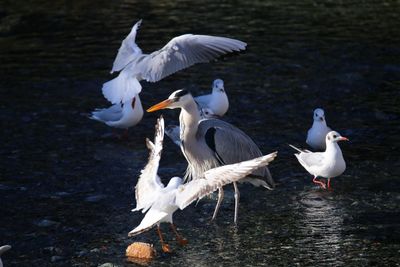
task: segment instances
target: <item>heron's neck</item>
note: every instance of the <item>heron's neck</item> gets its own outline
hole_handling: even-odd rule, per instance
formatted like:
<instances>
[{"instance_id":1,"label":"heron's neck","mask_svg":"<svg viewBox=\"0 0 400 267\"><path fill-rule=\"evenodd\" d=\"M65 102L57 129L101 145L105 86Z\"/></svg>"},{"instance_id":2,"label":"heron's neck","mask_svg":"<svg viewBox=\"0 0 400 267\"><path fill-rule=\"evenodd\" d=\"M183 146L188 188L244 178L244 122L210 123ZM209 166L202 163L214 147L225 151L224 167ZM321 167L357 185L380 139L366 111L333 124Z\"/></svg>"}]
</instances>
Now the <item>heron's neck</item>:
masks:
<instances>
[{"instance_id":1,"label":"heron's neck","mask_svg":"<svg viewBox=\"0 0 400 267\"><path fill-rule=\"evenodd\" d=\"M197 132L198 128L198 124L201 118L200 115L198 108L195 102L196 101L192 101L183 107L182 107L180 115L180 123L181 133L180 131L181 140L185 140L184 141L188 138L194 138Z\"/></svg>"}]
</instances>

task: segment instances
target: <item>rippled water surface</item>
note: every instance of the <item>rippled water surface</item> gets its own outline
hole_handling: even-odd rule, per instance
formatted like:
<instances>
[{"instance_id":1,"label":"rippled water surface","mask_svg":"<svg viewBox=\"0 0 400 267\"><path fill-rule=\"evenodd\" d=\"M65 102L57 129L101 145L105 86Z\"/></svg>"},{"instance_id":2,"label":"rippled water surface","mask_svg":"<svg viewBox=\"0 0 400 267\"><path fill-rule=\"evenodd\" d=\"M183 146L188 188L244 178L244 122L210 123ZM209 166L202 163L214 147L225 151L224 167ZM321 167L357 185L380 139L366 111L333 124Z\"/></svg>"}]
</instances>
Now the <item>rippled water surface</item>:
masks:
<instances>
[{"instance_id":1,"label":"rippled water surface","mask_svg":"<svg viewBox=\"0 0 400 267\"><path fill-rule=\"evenodd\" d=\"M287 0L277 1L57 1L4 1L0 6L0 116L2 124L0 154L0 245L9 244L14 247L2 256L5 266L94 266L110 263L120 266L129 265L124 257L125 249L133 240L154 243L159 253L150 266L337 266L398 265L400 261L400 164L399 160L400 72L400 3L396 1L303 1ZM188 87L195 95L208 92L213 78L223 78L232 105L225 119L247 132L265 153L278 150L279 156L270 167L278 185L274 192L242 185L238 228L233 225L233 190L228 186L224 204L216 221L210 222L215 202L209 198L174 215L179 230L190 242L184 249L177 246L165 225L166 236L175 252L171 255L162 255L155 230L130 239L126 234L139 223L142 215L129 212L134 205L133 186L148 157L143 138L152 136L156 114L146 114L141 123L130 130L129 140L114 139L111 129L86 118L88 111L108 104L101 94L101 84L112 78L109 71L121 41L140 17L144 20L136 40L145 53L160 48L172 37L185 33L200 33L238 38L248 43L248 51L208 64L197 65L154 84L143 83L142 101L145 108L167 97L174 89ZM310 175L299 165L287 143L305 146L305 135L312 122L312 109L324 107L329 125L352 140L341 145L348 166L346 172L332 181L333 191L320 190L312 184ZM160 173L164 177L182 174L186 163L172 142L166 141ZM177 112L164 111L168 123L177 120Z\"/></svg>"}]
</instances>

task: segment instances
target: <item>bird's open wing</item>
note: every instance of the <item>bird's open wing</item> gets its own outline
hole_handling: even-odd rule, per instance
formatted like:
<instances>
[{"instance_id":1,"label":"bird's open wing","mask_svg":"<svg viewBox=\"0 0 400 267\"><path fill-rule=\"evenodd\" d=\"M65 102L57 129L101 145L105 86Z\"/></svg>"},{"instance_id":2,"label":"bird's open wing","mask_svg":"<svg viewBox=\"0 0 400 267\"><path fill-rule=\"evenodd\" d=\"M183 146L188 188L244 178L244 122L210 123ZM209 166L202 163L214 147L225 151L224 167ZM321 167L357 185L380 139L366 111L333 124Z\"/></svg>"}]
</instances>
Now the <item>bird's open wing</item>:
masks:
<instances>
[{"instance_id":1,"label":"bird's open wing","mask_svg":"<svg viewBox=\"0 0 400 267\"><path fill-rule=\"evenodd\" d=\"M236 51L244 50L247 44L238 40L228 38L203 35L198 35L186 34L174 38L167 43L163 48L150 54L140 62L138 63L138 67L140 70L144 79L150 82L155 82L160 80L167 76L197 63L203 63L208 62L222 55Z\"/></svg>"},{"instance_id":2,"label":"bird's open wing","mask_svg":"<svg viewBox=\"0 0 400 267\"><path fill-rule=\"evenodd\" d=\"M142 233L150 229L166 216L168 215L168 213L154 209L150 209L146 214L139 225L131 231L129 232L128 236L134 236Z\"/></svg>"},{"instance_id":3,"label":"bird's open wing","mask_svg":"<svg viewBox=\"0 0 400 267\"><path fill-rule=\"evenodd\" d=\"M183 209L189 205L194 201L207 195L213 192L217 189L227 184L240 180L250 174L255 170L259 168L267 165L277 156L277 152L275 152L270 154L250 160L234 164L227 165L211 169L205 172L203 179L197 179L190 182L179 187L177 191L175 200L180 209Z\"/></svg>"},{"instance_id":4,"label":"bird's open wing","mask_svg":"<svg viewBox=\"0 0 400 267\"><path fill-rule=\"evenodd\" d=\"M136 36L138 28L140 27L142 20L140 20L132 27L131 31L125 39L123 40L121 45L118 51L118 53L114 61L111 73L122 70L127 65L139 55L141 54L141 50L140 49L137 45L135 41Z\"/></svg>"},{"instance_id":5,"label":"bird's open wing","mask_svg":"<svg viewBox=\"0 0 400 267\"><path fill-rule=\"evenodd\" d=\"M164 128L164 121L162 115L157 121L155 128L155 137L154 144L148 139L145 140L150 151L148 163L142 171L136 186L135 194L136 200L136 208L132 211L135 211L143 209L143 213L144 212L149 209L156 199L157 195L158 194L154 194L164 187L160 180L159 176L157 174L163 146Z\"/></svg>"}]
</instances>

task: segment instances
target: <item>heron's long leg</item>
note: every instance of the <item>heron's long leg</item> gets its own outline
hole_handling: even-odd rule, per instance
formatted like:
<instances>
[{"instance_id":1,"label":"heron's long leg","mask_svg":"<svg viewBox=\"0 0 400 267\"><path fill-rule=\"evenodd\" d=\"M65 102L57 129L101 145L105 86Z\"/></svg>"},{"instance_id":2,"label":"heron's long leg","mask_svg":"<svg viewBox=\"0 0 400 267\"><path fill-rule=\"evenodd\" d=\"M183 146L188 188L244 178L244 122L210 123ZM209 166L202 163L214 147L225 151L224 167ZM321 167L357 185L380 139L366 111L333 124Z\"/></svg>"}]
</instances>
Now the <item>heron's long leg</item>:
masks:
<instances>
[{"instance_id":1,"label":"heron's long leg","mask_svg":"<svg viewBox=\"0 0 400 267\"><path fill-rule=\"evenodd\" d=\"M176 236L177 241L180 245L184 246L184 245L188 244L188 243L187 239L183 238L177 231L175 225L172 223L170 224L171 228L175 234Z\"/></svg>"},{"instance_id":2,"label":"heron's long leg","mask_svg":"<svg viewBox=\"0 0 400 267\"><path fill-rule=\"evenodd\" d=\"M240 193L236 182L233 182L235 193L234 192L235 202L235 208L234 219L234 223L237 224L238 210L239 207Z\"/></svg>"},{"instance_id":3,"label":"heron's long leg","mask_svg":"<svg viewBox=\"0 0 400 267\"><path fill-rule=\"evenodd\" d=\"M162 247L163 252L167 253L171 253L172 251L169 246L169 245L165 243L163 238L161 230L159 224L157 227L157 232L159 236Z\"/></svg>"},{"instance_id":4,"label":"heron's long leg","mask_svg":"<svg viewBox=\"0 0 400 267\"><path fill-rule=\"evenodd\" d=\"M326 187L325 183L318 180L317 179L316 175L313 179L313 181L315 184L319 184L322 188L326 189Z\"/></svg>"},{"instance_id":5,"label":"heron's long leg","mask_svg":"<svg viewBox=\"0 0 400 267\"><path fill-rule=\"evenodd\" d=\"M219 210L219 208L224 197L224 192L222 187L221 187L219 188L218 189L218 198L216 206L214 212L212 219L213 220L215 219Z\"/></svg>"}]
</instances>

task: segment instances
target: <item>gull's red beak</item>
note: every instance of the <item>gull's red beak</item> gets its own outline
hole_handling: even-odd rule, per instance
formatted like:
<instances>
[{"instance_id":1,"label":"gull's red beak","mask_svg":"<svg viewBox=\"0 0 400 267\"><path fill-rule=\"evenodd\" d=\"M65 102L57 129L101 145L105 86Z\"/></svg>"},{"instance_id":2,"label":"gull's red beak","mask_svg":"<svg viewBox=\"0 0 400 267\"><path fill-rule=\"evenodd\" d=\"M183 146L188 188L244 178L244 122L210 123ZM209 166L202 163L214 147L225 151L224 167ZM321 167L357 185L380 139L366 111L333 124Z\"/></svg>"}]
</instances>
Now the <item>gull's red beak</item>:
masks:
<instances>
[{"instance_id":1,"label":"gull's red beak","mask_svg":"<svg viewBox=\"0 0 400 267\"><path fill-rule=\"evenodd\" d=\"M349 139L345 137L341 137L340 140L343 141L349 141Z\"/></svg>"},{"instance_id":2,"label":"gull's red beak","mask_svg":"<svg viewBox=\"0 0 400 267\"><path fill-rule=\"evenodd\" d=\"M169 99L168 99L166 100L165 100L159 103L152 106L148 109L147 108L147 112L153 112L158 110L163 109L167 107L172 103L173 103L173 100Z\"/></svg>"}]
</instances>

